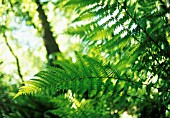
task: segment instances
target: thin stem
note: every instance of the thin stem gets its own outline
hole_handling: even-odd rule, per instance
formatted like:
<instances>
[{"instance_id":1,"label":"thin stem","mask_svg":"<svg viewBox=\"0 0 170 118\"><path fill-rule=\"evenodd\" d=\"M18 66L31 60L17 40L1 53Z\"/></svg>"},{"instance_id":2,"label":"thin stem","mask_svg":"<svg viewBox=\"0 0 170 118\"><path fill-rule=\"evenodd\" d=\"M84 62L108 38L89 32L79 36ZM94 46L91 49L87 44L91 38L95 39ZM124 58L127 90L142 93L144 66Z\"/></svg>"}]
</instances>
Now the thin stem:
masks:
<instances>
[{"instance_id":1,"label":"thin stem","mask_svg":"<svg viewBox=\"0 0 170 118\"><path fill-rule=\"evenodd\" d=\"M134 22L134 24L135 22L138 26L146 35L159 49L168 57L170 58L170 55L161 48L158 44L149 34L136 20L136 19L132 17L132 16L122 4L121 6L121 3L117 1L120 6L124 9L126 13Z\"/></svg>"},{"instance_id":2,"label":"thin stem","mask_svg":"<svg viewBox=\"0 0 170 118\"><path fill-rule=\"evenodd\" d=\"M19 61L18 57L17 57L12 48L8 42L7 36L6 36L4 32L3 37L4 35L5 42L8 48L15 59L16 61L17 71L20 78L22 82L24 82L23 75L22 75Z\"/></svg>"}]
</instances>

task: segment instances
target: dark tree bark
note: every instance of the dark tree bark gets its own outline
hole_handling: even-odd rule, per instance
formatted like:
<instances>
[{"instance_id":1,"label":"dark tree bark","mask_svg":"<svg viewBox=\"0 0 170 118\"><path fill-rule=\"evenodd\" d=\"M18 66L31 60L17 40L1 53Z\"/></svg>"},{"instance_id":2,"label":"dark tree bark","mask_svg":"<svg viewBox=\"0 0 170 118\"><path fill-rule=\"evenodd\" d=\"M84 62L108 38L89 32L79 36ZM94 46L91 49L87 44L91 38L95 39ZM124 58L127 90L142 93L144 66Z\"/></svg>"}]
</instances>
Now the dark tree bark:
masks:
<instances>
[{"instance_id":1,"label":"dark tree bark","mask_svg":"<svg viewBox=\"0 0 170 118\"><path fill-rule=\"evenodd\" d=\"M36 0L36 4L38 5L37 12L38 10L40 21L41 19L43 29L44 31L43 30L44 34L43 37L44 45L46 49L47 53L47 58L50 62L51 60L49 58L50 55L53 54L58 53L60 52L59 47L55 40L55 39L51 30L50 24L47 20L47 16L44 11L42 7L42 5L39 0ZM55 56L55 59L57 59L57 56ZM50 64L51 66L51 61Z\"/></svg>"}]
</instances>

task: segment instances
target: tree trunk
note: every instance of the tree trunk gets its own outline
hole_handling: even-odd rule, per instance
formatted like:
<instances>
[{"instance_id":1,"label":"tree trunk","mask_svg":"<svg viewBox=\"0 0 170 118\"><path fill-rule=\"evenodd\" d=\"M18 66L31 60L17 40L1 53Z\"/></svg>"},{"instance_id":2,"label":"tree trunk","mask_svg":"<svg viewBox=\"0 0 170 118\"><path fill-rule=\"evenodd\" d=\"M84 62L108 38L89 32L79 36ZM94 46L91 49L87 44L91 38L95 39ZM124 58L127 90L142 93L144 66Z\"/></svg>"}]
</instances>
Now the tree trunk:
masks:
<instances>
[{"instance_id":1,"label":"tree trunk","mask_svg":"<svg viewBox=\"0 0 170 118\"><path fill-rule=\"evenodd\" d=\"M55 39L51 30L50 24L47 20L47 15L45 13L39 0L36 0L36 3L38 6L37 10L39 14L39 19L41 20L43 29L44 31L43 30L44 34L43 37L44 45L46 49L47 53L47 58L49 62L50 66L52 63L51 61L54 60L48 57L51 55L54 57L53 58L57 59L57 56L56 55L52 55L53 54L58 53L60 52L59 47L55 40Z\"/></svg>"}]
</instances>

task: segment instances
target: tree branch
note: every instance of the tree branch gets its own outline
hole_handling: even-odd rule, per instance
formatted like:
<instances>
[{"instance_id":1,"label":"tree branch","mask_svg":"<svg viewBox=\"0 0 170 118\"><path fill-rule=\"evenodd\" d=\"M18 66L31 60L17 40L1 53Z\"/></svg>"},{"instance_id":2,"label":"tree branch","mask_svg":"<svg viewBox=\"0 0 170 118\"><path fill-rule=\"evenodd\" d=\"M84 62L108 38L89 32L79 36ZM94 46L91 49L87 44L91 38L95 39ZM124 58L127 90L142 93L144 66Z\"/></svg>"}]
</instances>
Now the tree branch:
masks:
<instances>
[{"instance_id":1,"label":"tree branch","mask_svg":"<svg viewBox=\"0 0 170 118\"><path fill-rule=\"evenodd\" d=\"M7 38L8 37L4 34L6 33L3 34L5 41L5 42L8 48L15 59L16 61L17 71L20 78L23 83L24 81L23 76L21 72L19 60L17 56L15 54L12 48L9 44Z\"/></svg>"}]
</instances>

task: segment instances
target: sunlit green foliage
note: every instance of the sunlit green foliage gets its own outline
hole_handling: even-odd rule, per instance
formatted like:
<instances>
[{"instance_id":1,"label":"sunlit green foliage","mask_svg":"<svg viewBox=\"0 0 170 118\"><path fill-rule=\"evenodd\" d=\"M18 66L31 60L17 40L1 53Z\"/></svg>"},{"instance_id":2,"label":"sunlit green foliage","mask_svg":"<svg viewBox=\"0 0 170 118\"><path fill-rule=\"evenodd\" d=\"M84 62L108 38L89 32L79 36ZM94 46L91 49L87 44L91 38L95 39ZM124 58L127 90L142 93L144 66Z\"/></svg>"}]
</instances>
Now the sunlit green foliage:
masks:
<instances>
[{"instance_id":1,"label":"sunlit green foliage","mask_svg":"<svg viewBox=\"0 0 170 118\"><path fill-rule=\"evenodd\" d=\"M28 96L33 95L37 95L40 101L49 104L47 105L53 104L55 105L40 112L45 114L43 116L48 117L48 114L61 117L104 117L120 117L122 114L127 113L135 117L148 118L158 117L159 118L170 117L170 91L169 86L170 82L169 78L170 72L170 19L169 15L170 7L170 2L163 0L100 0L58 0L55 2L43 2L44 6L48 4L53 4L54 7L65 13L68 18L73 19L71 24L65 31L65 33L71 36L75 36L80 38L82 47L79 51L75 53L76 57L75 61L67 60L63 59L54 61L54 64L58 67L48 67L38 73L30 80L24 83L25 85L21 87L15 97L15 100L19 99L23 94ZM27 24L36 27L38 31L41 31L41 26L38 25L39 21L37 17L36 6L34 2L28 1L32 6L25 3L16 4L13 6L22 5L23 12L20 8L14 14L20 13L21 20L25 19ZM46 95L50 97L42 97Z\"/></svg>"},{"instance_id":2,"label":"sunlit green foliage","mask_svg":"<svg viewBox=\"0 0 170 118\"><path fill-rule=\"evenodd\" d=\"M91 114L89 117L98 117L99 113L95 112L97 116L94 115L92 109L96 109L93 111L101 111L105 117L117 117L127 110L129 114L136 114L140 117L168 117L170 109L169 108L169 84L170 56L169 35L170 29L169 25L170 23L168 15L169 9L169 3L157 0L148 1L128 0L92 0L94 1L72 0L59 1L55 5L60 6L61 10L70 8L70 11L75 10L78 15L73 21L69 28L66 31L67 34L78 36L81 38L84 45L88 45L84 50L85 54L89 55L90 57L77 54L75 63L63 60L60 62L56 62L62 67L58 68L50 67L36 74L35 77L39 77L26 82L25 86L21 87L19 92L16 96L23 94L38 93L36 92L43 91L49 93L52 95L57 91L61 91L70 90L74 94L74 98L80 101L84 99L88 101L88 99L93 106L89 105L88 110L84 115L77 111L81 117L86 117L85 114ZM82 104L81 107L85 107L87 106Z\"/></svg>"}]
</instances>

